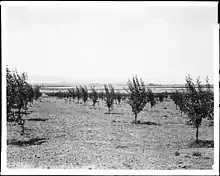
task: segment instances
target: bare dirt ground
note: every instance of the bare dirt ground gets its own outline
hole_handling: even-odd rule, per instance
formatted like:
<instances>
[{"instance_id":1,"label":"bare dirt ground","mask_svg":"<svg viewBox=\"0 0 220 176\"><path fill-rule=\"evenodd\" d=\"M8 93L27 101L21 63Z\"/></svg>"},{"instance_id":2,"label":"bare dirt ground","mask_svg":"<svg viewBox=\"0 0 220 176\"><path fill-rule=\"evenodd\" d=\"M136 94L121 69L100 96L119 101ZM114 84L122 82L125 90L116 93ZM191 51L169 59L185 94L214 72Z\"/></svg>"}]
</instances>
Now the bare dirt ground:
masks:
<instances>
[{"instance_id":1,"label":"bare dirt ground","mask_svg":"<svg viewBox=\"0 0 220 176\"><path fill-rule=\"evenodd\" d=\"M95 109L91 106L92 102L88 100L87 105L85 105L49 97L44 99L42 102L38 101L30 108L30 113L25 118L25 136L20 135L21 128L14 124L7 124L7 168L54 168L109 169L211 169L214 162L214 153L213 142L214 131L213 127L209 127L209 122L205 120L199 130L199 139L202 140L200 146L192 145L195 138L195 129L186 125L186 118L182 117L171 100L156 104L156 107L151 110L148 104L138 116L139 124L132 124L134 117L132 114L130 106L122 102L119 106L115 105L112 114L107 114L108 110L103 101ZM195 152L200 152L197 156Z\"/></svg>"}]
</instances>

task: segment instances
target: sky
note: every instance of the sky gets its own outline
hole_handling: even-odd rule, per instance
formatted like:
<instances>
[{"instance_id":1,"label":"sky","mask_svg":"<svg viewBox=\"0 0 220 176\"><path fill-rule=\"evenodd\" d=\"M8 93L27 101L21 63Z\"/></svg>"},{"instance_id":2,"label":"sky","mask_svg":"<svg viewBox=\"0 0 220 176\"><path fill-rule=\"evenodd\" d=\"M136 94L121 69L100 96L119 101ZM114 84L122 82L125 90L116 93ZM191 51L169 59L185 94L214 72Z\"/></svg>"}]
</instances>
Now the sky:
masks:
<instances>
[{"instance_id":1,"label":"sky","mask_svg":"<svg viewBox=\"0 0 220 176\"><path fill-rule=\"evenodd\" d=\"M7 55L6 62L10 69L16 68L21 72L27 72L29 81L33 83L37 82L48 83L52 82L89 83L126 83L132 76L137 75L147 83L170 84L180 84L185 83L185 78L189 73L195 80L199 75L203 82L208 75L211 83L214 81L214 28L217 24L217 7L205 6L149 6L144 2L132 2L128 3L118 2L108 3L88 3L67 5L33 6L13 6L7 7L7 16L6 51Z\"/></svg>"}]
</instances>

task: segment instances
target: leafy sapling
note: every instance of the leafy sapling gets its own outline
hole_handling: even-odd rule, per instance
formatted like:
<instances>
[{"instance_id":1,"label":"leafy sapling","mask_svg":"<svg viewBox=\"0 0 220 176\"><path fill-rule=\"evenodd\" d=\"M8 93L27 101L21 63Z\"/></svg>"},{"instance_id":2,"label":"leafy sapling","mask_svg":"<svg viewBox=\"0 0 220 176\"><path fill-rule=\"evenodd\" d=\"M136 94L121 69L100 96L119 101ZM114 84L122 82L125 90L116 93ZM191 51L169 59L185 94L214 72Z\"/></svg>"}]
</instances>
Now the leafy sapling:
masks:
<instances>
[{"instance_id":1,"label":"leafy sapling","mask_svg":"<svg viewBox=\"0 0 220 176\"><path fill-rule=\"evenodd\" d=\"M128 88L127 93L128 91L128 104L131 106L132 110L133 113L135 117L135 121L133 122L137 123L137 116L144 108L147 102L146 95L145 85L143 80L141 79L139 80L137 76L136 76L131 79L133 80L128 80L127 84Z\"/></svg>"}]
</instances>

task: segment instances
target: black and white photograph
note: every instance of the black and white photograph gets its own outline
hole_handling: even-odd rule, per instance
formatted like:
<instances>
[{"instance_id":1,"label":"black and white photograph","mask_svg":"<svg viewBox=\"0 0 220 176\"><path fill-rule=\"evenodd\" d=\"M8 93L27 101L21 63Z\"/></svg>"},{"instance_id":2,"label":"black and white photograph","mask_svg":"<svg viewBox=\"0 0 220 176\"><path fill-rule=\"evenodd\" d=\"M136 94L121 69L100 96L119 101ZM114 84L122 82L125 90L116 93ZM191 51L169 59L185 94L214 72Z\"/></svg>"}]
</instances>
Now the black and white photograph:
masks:
<instances>
[{"instance_id":1,"label":"black and white photograph","mask_svg":"<svg viewBox=\"0 0 220 176\"><path fill-rule=\"evenodd\" d=\"M1 154L2 158L1 167L1 174L43 174L47 173L56 174L106 174L119 175L178 174L219 175L219 169L219 41L218 2L182 2L112 1L75 1L31 2L19 1L17 2L2 2L1 24L2 28L2 146Z\"/></svg>"}]
</instances>

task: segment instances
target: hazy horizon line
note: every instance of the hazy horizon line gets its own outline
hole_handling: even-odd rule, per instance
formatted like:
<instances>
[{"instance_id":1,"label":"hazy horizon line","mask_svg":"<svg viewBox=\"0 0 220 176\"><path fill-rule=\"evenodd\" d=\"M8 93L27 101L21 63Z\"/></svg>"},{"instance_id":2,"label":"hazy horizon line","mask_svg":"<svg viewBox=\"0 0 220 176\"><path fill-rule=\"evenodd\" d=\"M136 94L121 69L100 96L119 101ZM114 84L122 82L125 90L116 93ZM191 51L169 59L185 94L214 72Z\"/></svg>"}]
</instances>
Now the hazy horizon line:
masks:
<instances>
[{"instance_id":1,"label":"hazy horizon line","mask_svg":"<svg viewBox=\"0 0 220 176\"><path fill-rule=\"evenodd\" d=\"M72 83L48 83L36 82L38 83L34 82L36 83L32 83L32 85L43 85L45 87L69 87L79 85L102 85L106 84L121 85L127 85L127 83L110 82L108 83L94 83L88 82ZM146 86L171 86L176 85L181 86L185 86L186 83L176 83L170 84L172 83L167 84L153 83L145 83ZM205 85L207 84L201 83L201 85ZM211 86L215 84L210 83Z\"/></svg>"}]
</instances>

